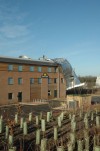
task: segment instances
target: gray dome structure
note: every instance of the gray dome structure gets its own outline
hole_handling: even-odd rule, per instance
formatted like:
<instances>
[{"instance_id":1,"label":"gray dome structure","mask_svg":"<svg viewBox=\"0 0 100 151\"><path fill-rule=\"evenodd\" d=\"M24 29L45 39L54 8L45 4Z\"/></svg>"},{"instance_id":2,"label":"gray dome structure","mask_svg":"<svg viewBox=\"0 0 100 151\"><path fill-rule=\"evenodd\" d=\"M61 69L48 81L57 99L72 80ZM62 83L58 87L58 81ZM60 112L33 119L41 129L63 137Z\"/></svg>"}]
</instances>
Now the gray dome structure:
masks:
<instances>
[{"instance_id":1,"label":"gray dome structure","mask_svg":"<svg viewBox=\"0 0 100 151\"><path fill-rule=\"evenodd\" d=\"M67 60L68 59L60 58L56 58L54 59L53 60L53 61L61 65L64 75L66 79L67 84L66 82L67 89L70 89L74 87L82 86L85 84L80 83L79 79L78 78L71 65Z\"/></svg>"}]
</instances>

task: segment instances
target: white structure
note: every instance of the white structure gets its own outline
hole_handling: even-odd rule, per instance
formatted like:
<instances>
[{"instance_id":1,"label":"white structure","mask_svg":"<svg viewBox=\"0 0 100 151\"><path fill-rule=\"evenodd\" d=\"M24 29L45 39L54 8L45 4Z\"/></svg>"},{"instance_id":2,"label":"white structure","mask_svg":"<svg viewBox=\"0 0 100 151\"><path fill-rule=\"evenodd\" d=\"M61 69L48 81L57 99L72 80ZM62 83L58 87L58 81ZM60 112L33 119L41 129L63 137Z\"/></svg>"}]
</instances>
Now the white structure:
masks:
<instances>
[{"instance_id":1,"label":"white structure","mask_svg":"<svg viewBox=\"0 0 100 151\"><path fill-rule=\"evenodd\" d=\"M61 58L56 58L54 59L53 60L53 61L61 65L63 70L63 72L67 82L66 85L67 86L66 90L69 90L77 87L81 87L85 86L85 83L81 83L76 74L71 65L68 61L67 59Z\"/></svg>"},{"instance_id":2,"label":"white structure","mask_svg":"<svg viewBox=\"0 0 100 151\"><path fill-rule=\"evenodd\" d=\"M100 76L98 76L96 80L96 86L99 87L100 87Z\"/></svg>"}]
</instances>

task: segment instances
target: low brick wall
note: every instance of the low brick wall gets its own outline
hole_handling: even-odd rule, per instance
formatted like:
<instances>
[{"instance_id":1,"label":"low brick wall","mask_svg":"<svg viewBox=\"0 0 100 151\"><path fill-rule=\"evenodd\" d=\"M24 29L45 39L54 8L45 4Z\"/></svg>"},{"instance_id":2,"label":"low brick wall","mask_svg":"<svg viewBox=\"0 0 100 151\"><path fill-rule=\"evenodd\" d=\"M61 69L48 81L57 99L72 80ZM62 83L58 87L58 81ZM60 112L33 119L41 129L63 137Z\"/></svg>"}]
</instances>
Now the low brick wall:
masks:
<instances>
[{"instance_id":1,"label":"low brick wall","mask_svg":"<svg viewBox=\"0 0 100 151\"><path fill-rule=\"evenodd\" d=\"M68 95L66 99L69 103L70 100L74 100L78 101L78 104L80 108L82 105L87 106L91 105L91 95L83 96L76 96Z\"/></svg>"}]
</instances>

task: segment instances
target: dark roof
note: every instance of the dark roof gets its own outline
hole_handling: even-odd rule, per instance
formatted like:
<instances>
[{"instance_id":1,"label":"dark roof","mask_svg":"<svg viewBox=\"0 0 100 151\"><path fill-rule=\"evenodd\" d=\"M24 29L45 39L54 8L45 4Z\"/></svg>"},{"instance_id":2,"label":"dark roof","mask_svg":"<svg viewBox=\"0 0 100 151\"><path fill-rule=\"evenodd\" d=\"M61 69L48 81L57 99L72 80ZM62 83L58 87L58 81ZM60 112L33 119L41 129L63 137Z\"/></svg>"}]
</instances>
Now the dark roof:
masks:
<instances>
[{"instance_id":1,"label":"dark roof","mask_svg":"<svg viewBox=\"0 0 100 151\"><path fill-rule=\"evenodd\" d=\"M27 59L19 58L15 58L5 57L1 57L0 55L0 62L5 63L9 63L22 64L27 64L34 65L47 66L56 66L54 67L58 66L58 64L51 60L50 61L46 61L42 60L44 61L38 60Z\"/></svg>"}]
</instances>

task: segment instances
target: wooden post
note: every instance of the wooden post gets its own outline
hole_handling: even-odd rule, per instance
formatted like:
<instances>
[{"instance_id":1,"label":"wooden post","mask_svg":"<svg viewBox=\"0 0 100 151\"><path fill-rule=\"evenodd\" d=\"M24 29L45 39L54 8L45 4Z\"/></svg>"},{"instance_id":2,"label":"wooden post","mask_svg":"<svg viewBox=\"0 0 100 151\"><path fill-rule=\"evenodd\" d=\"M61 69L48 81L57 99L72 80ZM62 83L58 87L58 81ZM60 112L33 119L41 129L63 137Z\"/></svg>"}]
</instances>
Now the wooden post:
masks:
<instances>
[{"instance_id":1,"label":"wooden post","mask_svg":"<svg viewBox=\"0 0 100 151\"><path fill-rule=\"evenodd\" d=\"M20 119L20 128L24 128L23 127L24 118L22 116Z\"/></svg>"},{"instance_id":2,"label":"wooden post","mask_svg":"<svg viewBox=\"0 0 100 151\"><path fill-rule=\"evenodd\" d=\"M45 125L45 119L41 119L41 128L42 132L45 132L45 128L46 130Z\"/></svg>"},{"instance_id":3,"label":"wooden post","mask_svg":"<svg viewBox=\"0 0 100 151\"><path fill-rule=\"evenodd\" d=\"M3 120L4 119L0 118L0 133L2 133L3 129Z\"/></svg>"},{"instance_id":4,"label":"wooden post","mask_svg":"<svg viewBox=\"0 0 100 151\"><path fill-rule=\"evenodd\" d=\"M96 116L96 124L97 128L100 128L100 117L98 116Z\"/></svg>"},{"instance_id":5,"label":"wooden post","mask_svg":"<svg viewBox=\"0 0 100 151\"><path fill-rule=\"evenodd\" d=\"M50 122L50 112L47 112L47 122Z\"/></svg>"},{"instance_id":6,"label":"wooden post","mask_svg":"<svg viewBox=\"0 0 100 151\"><path fill-rule=\"evenodd\" d=\"M89 150L89 137L86 137L85 140L85 149L88 150Z\"/></svg>"},{"instance_id":7,"label":"wooden post","mask_svg":"<svg viewBox=\"0 0 100 151\"><path fill-rule=\"evenodd\" d=\"M61 118L62 117L58 116L58 126L61 127Z\"/></svg>"},{"instance_id":8,"label":"wooden post","mask_svg":"<svg viewBox=\"0 0 100 151\"><path fill-rule=\"evenodd\" d=\"M67 146L68 146L68 151L73 151L73 146L71 142L69 142Z\"/></svg>"},{"instance_id":9,"label":"wooden post","mask_svg":"<svg viewBox=\"0 0 100 151\"><path fill-rule=\"evenodd\" d=\"M58 146L57 149L57 151L64 151L64 146Z\"/></svg>"},{"instance_id":10,"label":"wooden post","mask_svg":"<svg viewBox=\"0 0 100 151\"><path fill-rule=\"evenodd\" d=\"M77 141L78 145L78 151L83 151L83 148L82 141L80 140Z\"/></svg>"},{"instance_id":11,"label":"wooden post","mask_svg":"<svg viewBox=\"0 0 100 151\"><path fill-rule=\"evenodd\" d=\"M40 129L37 129L36 132L36 145L39 145L40 143Z\"/></svg>"},{"instance_id":12,"label":"wooden post","mask_svg":"<svg viewBox=\"0 0 100 151\"><path fill-rule=\"evenodd\" d=\"M27 127L27 123L26 120L23 124L23 134L26 135L27 135L28 131Z\"/></svg>"},{"instance_id":13,"label":"wooden post","mask_svg":"<svg viewBox=\"0 0 100 151\"><path fill-rule=\"evenodd\" d=\"M39 125L39 118L40 117L36 116L36 125Z\"/></svg>"},{"instance_id":14,"label":"wooden post","mask_svg":"<svg viewBox=\"0 0 100 151\"><path fill-rule=\"evenodd\" d=\"M32 120L32 113L33 112L29 113L29 122L33 121Z\"/></svg>"},{"instance_id":15,"label":"wooden post","mask_svg":"<svg viewBox=\"0 0 100 151\"><path fill-rule=\"evenodd\" d=\"M10 147L13 147L13 135L9 135L8 143Z\"/></svg>"},{"instance_id":16,"label":"wooden post","mask_svg":"<svg viewBox=\"0 0 100 151\"><path fill-rule=\"evenodd\" d=\"M8 139L9 133L9 129L8 125L6 125L5 138L6 139Z\"/></svg>"},{"instance_id":17,"label":"wooden post","mask_svg":"<svg viewBox=\"0 0 100 151\"><path fill-rule=\"evenodd\" d=\"M46 151L47 144L47 140L48 139L44 138L41 140L41 144L40 151Z\"/></svg>"},{"instance_id":18,"label":"wooden post","mask_svg":"<svg viewBox=\"0 0 100 151\"><path fill-rule=\"evenodd\" d=\"M100 146L95 146L93 149L93 151L100 151Z\"/></svg>"},{"instance_id":19,"label":"wooden post","mask_svg":"<svg viewBox=\"0 0 100 151\"><path fill-rule=\"evenodd\" d=\"M16 113L15 116L15 124L18 124L18 113Z\"/></svg>"},{"instance_id":20,"label":"wooden post","mask_svg":"<svg viewBox=\"0 0 100 151\"><path fill-rule=\"evenodd\" d=\"M54 126L54 140L57 141L58 137L58 133L57 128L58 127Z\"/></svg>"}]
</instances>

